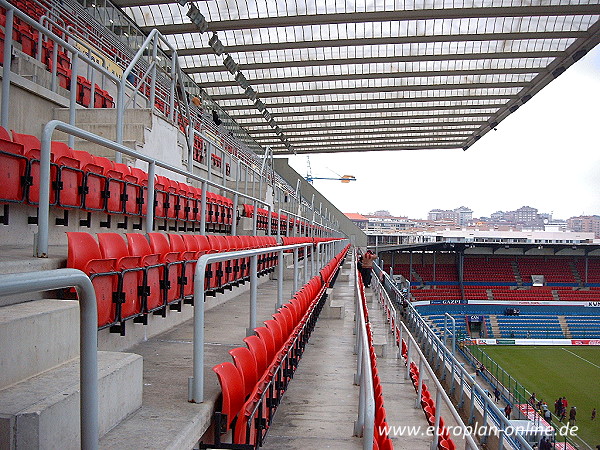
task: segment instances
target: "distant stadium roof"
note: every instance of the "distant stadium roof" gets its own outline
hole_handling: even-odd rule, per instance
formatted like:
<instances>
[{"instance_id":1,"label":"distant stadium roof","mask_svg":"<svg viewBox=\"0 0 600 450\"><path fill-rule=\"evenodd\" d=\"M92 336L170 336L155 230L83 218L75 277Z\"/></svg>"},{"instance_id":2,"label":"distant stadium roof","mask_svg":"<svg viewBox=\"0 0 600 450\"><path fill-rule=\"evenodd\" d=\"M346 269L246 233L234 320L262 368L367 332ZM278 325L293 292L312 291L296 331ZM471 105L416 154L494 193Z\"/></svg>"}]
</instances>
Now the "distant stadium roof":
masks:
<instances>
[{"instance_id":1,"label":"distant stadium roof","mask_svg":"<svg viewBox=\"0 0 600 450\"><path fill-rule=\"evenodd\" d=\"M580 58L600 41L600 0L414 0L369 1L233 0L193 2L207 22L196 21L208 31L202 34L187 15L191 5L157 0L114 0L143 30L158 28L178 50L178 54L187 72L241 125L263 146L270 145L276 154L425 149L467 148ZM255 99L263 101L262 111L256 108ZM228 57L229 71L222 61Z\"/></svg>"}]
</instances>

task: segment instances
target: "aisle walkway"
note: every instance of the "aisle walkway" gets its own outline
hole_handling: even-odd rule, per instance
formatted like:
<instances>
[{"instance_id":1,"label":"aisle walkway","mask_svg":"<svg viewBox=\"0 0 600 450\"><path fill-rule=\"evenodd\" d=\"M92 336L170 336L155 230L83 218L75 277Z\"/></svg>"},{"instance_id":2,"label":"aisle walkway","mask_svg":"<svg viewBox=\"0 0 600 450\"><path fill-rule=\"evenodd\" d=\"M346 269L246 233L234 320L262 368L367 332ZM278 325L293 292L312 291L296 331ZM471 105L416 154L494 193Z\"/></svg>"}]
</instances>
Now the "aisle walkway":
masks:
<instances>
[{"instance_id":1,"label":"aisle walkway","mask_svg":"<svg viewBox=\"0 0 600 450\"><path fill-rule=\"evenodd\" d=\"M335 284L333 299L344 302L345 312L343 319L330 319L325 306L312 334L295 375L287 390L279 407L263 448L267 450L284 449L362 449L362 439L353 436L354 421L357 416L358 396L359 388L352 383L356 367L356 357L353 353L354 341L353 331L354 323L353 319L354 283L352 275L349 281L343 281L344 275L352 271L344 268Z\"/></svg>"},{"instance_id":2,"label":"aisle walkway","mask_svg":"<svg viewBox=\"0 0 600 450\"><path fill-rule=\"evenodd\" d=\"M355 338L353 334L354 322L354 278L351 270L345 268L335 284L333 297L337 301L343 301L345 306L344 319L328 319L324 309L310 340L294 378L279 407L263 448L267 450L284 449L362 449L362 439L352 435L358 409L358 386L354 386L353 379L356 368L356 356L353 352ZM389 339L386 357L378 357L378 361L389 425L394 426L402 425L427 427L427 423L422 410L414 408L416 394L409 379L405 381L403 360L398 360L392 346L392 339ZM396 449L426 449L431 439L423 436L392 437ZM386 340L385 328L382 323L380 311L373 311L371 315L374 326L378 329L376 343ZM350 274L349 280L344 281L344 274Z\"/></svg>"}]
</instances>

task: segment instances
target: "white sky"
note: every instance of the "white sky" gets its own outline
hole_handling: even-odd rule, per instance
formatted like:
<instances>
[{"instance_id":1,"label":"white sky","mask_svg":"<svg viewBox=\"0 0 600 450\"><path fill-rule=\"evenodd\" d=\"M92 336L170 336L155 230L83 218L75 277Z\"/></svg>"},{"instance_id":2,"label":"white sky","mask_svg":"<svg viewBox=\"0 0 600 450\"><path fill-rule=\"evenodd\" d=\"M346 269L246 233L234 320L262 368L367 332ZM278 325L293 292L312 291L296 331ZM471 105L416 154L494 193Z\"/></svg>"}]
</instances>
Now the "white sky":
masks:
<instances>
[{"instance_id":1,"label":"white sky","mask_svg":"<svg viewBox=\"0 0 600 450\"><path fill-rule=\"evenodd\" d=\"M497 130L489 132L466 151L450 150L376 152L310 155L313 177L331 177L336 175L354 175L358 181L345 184L337 181L315 180L313 185L343 212L368 213L383 209L394 215L426 219L428 211L435 208L450 209L463 205L472 208L474 217L487 216L498 210L509 211L525 205L535 207L541 212L552 212L554 218L562 219L583 214L600 214L600 46L597 47L498 125ZM304 177L308 171L306 154L289 157L289 164Z\"/></svg>"}]
</instances>

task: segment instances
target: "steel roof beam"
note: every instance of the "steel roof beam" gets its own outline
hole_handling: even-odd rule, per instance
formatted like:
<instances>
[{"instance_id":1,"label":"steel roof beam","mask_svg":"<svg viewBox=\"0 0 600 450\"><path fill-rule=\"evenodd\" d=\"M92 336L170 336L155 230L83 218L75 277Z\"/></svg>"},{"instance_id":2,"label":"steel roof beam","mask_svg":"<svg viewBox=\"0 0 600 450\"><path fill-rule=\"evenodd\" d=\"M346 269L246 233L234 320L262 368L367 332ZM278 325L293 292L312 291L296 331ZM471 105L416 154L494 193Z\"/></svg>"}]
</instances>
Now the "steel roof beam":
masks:
<instances>
[{"instance_id":1,"label":"steel roof beam","mask_svg":"<svg viewBox=\"0 0 600 450\"><path fill-rule=\"evenodd\" d=\"M347 109L343 110L339 109L334 109L314 111L288 111L275 113L271 112L271 114L275 119L283 117L337 115L362 114L396 112L421 111L444 110L463 110L486 109L495 109L503 107L505 103L495 103L497 104L461 106L463 105L444 106L438 105L436 106L399 108L395 107L383 108L363 108ZM263 117L261 113L249 114L235 114L229 113L230 117L236 120L241 119L259 119Z\"/></svg>"},{"instance_id":2,"label":"steel roof beam","mask_svg":"<svg viewBox=\"0 0 600 450\"><path fill-rule=\"evenodd\" d=\"M509 18L551 16L600 15L600 5L590 5L494 7L422 9L322 14L252 18L243 18L208 22L208 31L225 31L285 27L296 27L320 25L377 22L429 20L442 19L499 18L504 17ZM196 26L192 23L187 23L140 27L142 31L148 32L156 27L163 35L183 33L197 32ZM158 0L119 0L115 3L121 7L161 4L166 2Z\"/></svg>"},{"instance_id":3,"label":"steel roof beam","mask_svg":"<svg viewBox=\"0 0 600 450\"><path fill-rule=\"evenodd\" d=\"M462 101L499 100L509 100L518 98L518 95L465 95L443 96L434 97L426 96L410 98L373 98L365 99L343 100L302 101L298 102L266 103L267 108L271 111L282 108L286 109L294 107L326 106L341 105L349 105L389 103L433 102L456 101ZM221 103L220 106L224 109L229 111L240 110L256 110L255 104L243 104L236 101L234 104L229 105Z\"/></svg>"},{"instance_id":4,"label":"steel roof beam","mask_svg":"<svg viewBox=\"0 0 600 450\"><path fill-rule=\"evenodd\" d=\"M254 70L264 70L280 68L317 66L354 65L380 63L389 63L412 62L427 61L474 60L514 59L533 58L551 58L564 56L564 52L560 51L524 51L520 52L496 52L474 53L460 53L425 55L415 55L375 57L352 58L313 60L288 60L263 63L253 63L239 64L240 69L247 75L247 71ZM195 66L184 68L183 71L189 74L219 72L227 71L227 68L222 64L212 66Z\"/></svg>"},{"instance_id":5,"label":"steel roof beam","mask_svg":"<svg viewBox=\"0 0 600 450\"><path fill-rule=\"evenodd\" d=\"M353 123L379 121L412 120L426 119L449 118L485 117L486 118L490 117L494 114L486 113L469 112L467 113L453 113L431 114L420 114L391 117L393 116L383 117L378 116L374 117L368 117L333 119L326 119L322 121L325 123ZM250 120L246 121L237 121L243 127L249 126L258 127L270 127L270 124L263 120L261 121L254 121ZM288 125L299 125L305 123L313 123L315 120L309 119L307 120L277 120L277 124L281 126Z\"/></svg>"},{"instance_id":6,"label":"steel roof beam","mask_svg":"<svg viewBox=\"0 0 600 450\"><path fill-rule=\"evenodd\" d=\"M361 152L372 151L393 151L412 150L445 149L457 149L462 147L462 145L443 144L437 145L433 145L433 143L428 144L424 143L423 145L413 145L401 146L397 144L395 146L383 147L385 146L369 147L362 146L356 147L347 147L343 150L337 150L331 147L325 147L321 149L310 149L294 148L293 152L286 149L285 148L281 150L274 149L274 153L278 155L305 154L336 153Z\"/></svg>"},{"instance_id":7,"label":"steel roof beam","mask_svg":"<svg viewBox=\"0 0 600 450\"><path fill-rule=\"evenodd\" d=\"M369 142L390 142L390 140L415 140L419 137L421 138L424 136L404 136L400 135L388 137L390 136L372 137L373 136L362 137L347 135L340 137L333 137L329 138L325 135L321 135L319 139L314 139L300 140L288 137L293 146L305 146L315 144L321 144L331 142L335 143L344 142L364 141ZM471 137L472 133L466 134L447 135L441 134L434 134L426 136L431 139L448 139L464 141L467 138ZM282 142L275 138L268 139L264 138L256 140L263 145L278 145Z\"/></svg>"},{"instance_id":8,"label":"steel roof beam","mask_svg":"<svg viewBox=\"0 0 600 450\"><path fill-rule=\"evenodd\" d=\"M352 74L324 75L313 75L298 77L266 78L248 79L249 85L271 85L275 84L329 81L360 80L372 80L412 78L416 77L457 76L497 75L498 74L536 74L544 70L544 67L516 67L514 68L480 69L460 70L419 71L388 73L368 73L364 74L356 73ZM203 89L233 86L238 85L234 78L230 78L226 80L211 82L203 82L199 83Z\"/></svg>"},{"instance_id":9,"label":"steel roof beam","mask_svg":"<svg viewBox=\"0 0 600 450\"><path fill-rule=\"evenodd\" d=\"M277 42L241 45L225 45L225 51L230 54L297 49L352 47L356 46L395 45L418 43L457 42L474 42L504 40L533 40L556 39L574 39L586 36L584 31L546 31L542 32L516 32L444 35L418 36L405 36L374 38L352 39L340 39L305 41ZM198 48L177 48L177 56L189 56L214 55L214 50L208 46Z\"/></svg>"},{"instance_id":10,"label":"steel roof beam","mask_svg":"<svg viewBox=\"0 0 600 450\"><path fill-rule=\"evenodd\" d=\"M383 124L381 123L369 125L362 125L363 128L382 129L389 129L418 128L432 127L433 128L443 126L441 127L452 126L470 126L468 127L480 126L488 124L488 121L458 121L454 122L450 121L437 121L435 122L400 124ZM301 131L348 130L348 125L337 125L325 124L322 126L300 127L283 129L285 134L292 132ZM245 129L252 135L253 125L245 126ZM257 130L259 133L262 127Z\"/></svg>"},{"instance_id":11,"label":"steel roof beam","mask_svg":"<svg viewBox=\"0 0 600 450\"><path fill-rule=\"evenodd\" d=\"M309 91L303 90L275 92L261 92L259 96L261 99L266 98L283 97L325 95L337 94L344 95L360 93L396 92L409 91L436 90L466 90L477 89L522 88L529 83L528 82L507 82L485 83L459 83L453 84L447 83L431 85L414 85L392 86L376 86L349 88L315 89ZM238 94L211 95L212 99L216 101L227 100L246 99L245 94L241 93Z\"/></svg>"},{"instance_id":12,"label":"steel roof beam","mask_svg":"<svg viewBox=\"0 0 600 450\"><path fill-rule=\"evenodd\" d=\"M316 141L323 139L345 137L360 136L364 138L380 137L386 137L391 138L403 136L409 134L421 134L460 135L471 136L473 131L477 129L478 125L468 128L449 128L441 127L430 130L425 130L421 129L400 131L384 131L362 130L357 131L353 129L347 129L343 132L328 132L317 135L313 132L309 132L304 134L294 133L286 133L286 137L303 141L307 141L313 139ZM263 132L255 131L253 134L256 141L263 141L267 139L273 139L274 132Z\"/></svg>"}]
</instances>

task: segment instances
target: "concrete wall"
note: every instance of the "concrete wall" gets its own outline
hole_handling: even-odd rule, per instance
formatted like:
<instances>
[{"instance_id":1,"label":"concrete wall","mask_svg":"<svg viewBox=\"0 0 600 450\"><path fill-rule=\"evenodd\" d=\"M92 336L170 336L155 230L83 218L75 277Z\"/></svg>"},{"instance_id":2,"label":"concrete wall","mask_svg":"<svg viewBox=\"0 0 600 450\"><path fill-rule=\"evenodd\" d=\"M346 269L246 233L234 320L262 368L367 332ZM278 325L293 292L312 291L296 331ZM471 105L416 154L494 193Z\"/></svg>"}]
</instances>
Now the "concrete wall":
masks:
<instances>
[{"instance_id":1,"label":"concrete wall","mask_svg":"<svg viewBox=\"0 0 600 450\"><path fill-rule=\"evenodd\" d=\"M291 186L295 187L299 178L301 181L301 193L304 198L310 200L314 193L315 205L323 204L323 212L325 207L340 223L340 230L351 239L354 244L361 247L367 247L367 235L361 230L325 197L292 168L289 166L287 158L275 158L274 163L275 169Z\"/></svg>"}]
</instances>

